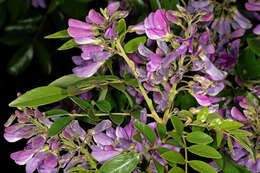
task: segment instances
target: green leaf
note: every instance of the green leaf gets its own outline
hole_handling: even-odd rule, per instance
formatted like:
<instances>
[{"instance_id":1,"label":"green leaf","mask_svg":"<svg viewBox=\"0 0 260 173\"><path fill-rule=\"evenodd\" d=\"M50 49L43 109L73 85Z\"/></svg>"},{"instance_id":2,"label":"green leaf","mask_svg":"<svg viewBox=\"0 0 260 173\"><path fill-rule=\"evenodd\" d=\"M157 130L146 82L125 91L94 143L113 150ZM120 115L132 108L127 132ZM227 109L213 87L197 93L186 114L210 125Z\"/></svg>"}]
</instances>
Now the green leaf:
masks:
<instances>
[{"instance_id":1,"label":"green leaf","mask_svg":"<svg viewBox=\"0 0 260 173\"><path fill-rule=\"evenodd\" d=\"M182 121L177 117L175 116L171 116L171 121L173 126L177 133L181 135L184 129L184 125Z\"/></svg>"},{"instance_id":2,"label":"green leaf","mask_svg":"<svg viewBox=\"0 0 260 173\"><path fill-rule=\"evenodd\" d=\"M214 148L210 146L206 145L202 145L198 144L200 145L193 145L188 148L189 151L194 154L198 155L202 157L212 158L216 158L217 159L222 158L221 154Z\"/></svg>"},{"instance_id":3,"label":"green leaf","mask_svg":"<svg viewBox=\"0 0 260 173\"><path fill-rule=\"evenodd\" d=\"M177 4L179 4L179 0L163 0L161 1L162 7L163 9L172 10L177 10L177 6L176 8Z\"/></svg>"},{"instance_id":4,"label":"green leaf","mask_svg":"<svg viewBox=\"0 0 260 173\"><path fill-rule=\"evenodd\" d=\"M110 84L112 87L122 92L124 92L126 89L125 85L122 83L114 83Z\"/></svg>"},{"instance_id":5,"label":"green leaf","mask_svg":"<svg viewBox=\"0 0 260 173\"><path fill-rule=\"evenodd\" d=\"M197 116L197 120L201 122L205 122L207 120L208 114L208 107L204 107L198 114Z\"/></svg>"},{"instance_id":6,"label":"green leaf","mask_svg":"<svg viewBox=\"0 0 260 173\"><path fill-rule=\"evenodd\" d=\"M27 11L29 8L30 4L27 2L23 0L8 0L7 2L7 6L10 19L11 23L13 23L17 20L19 16L23 16Z\"/></svg>"},{"instance_id":7,"label":"green leaf","mask_svg":"<svg viewBox=\"0 0 260 173\"><path fill-rule=\"evenodd\" d=\"M175 146L176 144L176 147L180 146L178 147L183 147L182 139L181 135L176 132L171 131L167 133L173 138L169 140L168 139L167 143L171 141L172 142L174 143L172 144L168 144L171 145Z\"/></svg>"},{"instance_id":8,"label":"green leaf","mask_svg":"<svg viewBox=\"0 0 260 173\"><path fill-rule=\"evenodd\" d=\"M159 0L150 0L150 3L153 11L157 11L155 10L160 9L162 8Z\"/></svg>"},{"instance_id":9,"label":"green leaf","mask_svg":"<svg viewBox=\"0 0 260 173\"><path fill-rule=\"evenodd\" d=\"M73 40L75 39L72 39L68 41L63 44L63 45L58 48L58 50L66 50L76 47L80 46Z\"/></svg>"},{"instance_id":10,"label":"green leaf","mask_svg":"<svg viewBox=\"0 0 260 173\"><path fill-rule=\"evenodd\" d=\"M229 130L237 129L243 126L243 124L239 122L229 119L225 119L227 120L223 120L219 127L220 129Z\"/></svg>"},{"instance_id":11,"label":"green leaf","mask_svg":"<svg viewBox=\"0 0 260 173\"><path fill-rule=\"evenodd\" d=\"M237 65L237 72L241 80L246 82L248 80L255 80L259 79L260 75L260 59L258 58L256 58L255 54L251 49L247 48L246 48L240 52L239 61Z\"/></svg>"},{"instance_id":12,"label":"green leaf","mask_svg":"<svg viewBox=\"0 0 260 173\"><path fill-rule=\"evenodd\" d=\"M48 14L52 13L61 3L63 3L64 0L51 0L47 13Z\"/></svg>"},{"instance_id":13,"label":"green leaf","mask_svg":"<svg viewBox=\"0 0 260 173\"><path fill-rule=\"evenodd\" d=\"M62 117L53 122L51 126L48 130L48 136L50 137L55 135L61 132L74 118L72 117Z\"/></svg>"},{"instance_id":14,"label":"green leaf","mask_svg":"<svg viewBox=\"0 0 260 173\"><path fill-rule=\"evenodd\" d=\"M142 144L142 138L140 134L138 133L134 135L133 138L134 140Z\"/></svg>"},{"instance_id":15,"label":"green leaf","mask_svg":"<svg viewBox=\"0 0 260 173\"><path fill-rule=\"evenodd\" d=\"M138 81L135 79L125 79L125 84L129 86L136 87L138 87Z\"/></svg>"},{"instance_id":16,"label":"green leaf","mask_svg":"<svg viewBox=\"0 0 260 173\"><path fill-rule=\"evenodd\" d=\"M185 160L184 158L179 152L175 151L170 151L163 153L161 156L161 157L170 162L176 163L179 164L185 164Z\"/></svg>"},{"instance_id":17,"label":"green leaf","mask_svg":"<svg viewBox=\"0 0 260 173\"><path fill-rule=\"evenodd\" d=\"M1 29L3 25L4 27L5 21L6 23L7 10L5 5L1 5L1 0L0 1L0 27Z\"/></svg>"},{"instance_id":18,"label":"green leaf","mask_svg":"<svg viewBox=\"0 0 260 173\"><path fill-rule=\"evenodd\" d=\"M116 29L117 32L119 37L124 33L126 32L126 23L124 19L120 19L118 22L118 24L115 29ZM121 44L124 40L125 36L122 36L121 41L120 39Z\"/></svg>"},{"instance_id":19,"label":"green leaf","mask_svg":"<svg viewBox=\"0 0 260 173\"><path fill-rule=\"evenodd\" d=\"M160 164L157 160L153 158L153 162L158 173L164 173L164 166Z\"/></svg>"},{"instance_id":20,"label":"green leaf","mask_svg":"<svg viewBox=\"0 0 260 173\"><path fill-rule=\"evenodd\" d=\"M157 131L159 136L162 141L163 139L166 135L167 131L166 127L161 124L162 123L157 123Z\"/></svg>"},{"instance_id":21,"label":"green leaf","mask_svg":"<svg viewBox=\"0 0 260 173\"><path fill-rule=\"evenodd\" d=\"M167 140L166 144L171 145L175 147L182 148L183 146L181 142L180 144L180 140L181 139L177 140L174 138Z\"/></svg>"},{"instance_id":22,"label":"green leaf","mask_svg":"<svg viewBox=\"0 0 260 173\"><path fill-rule=\"evenodd\" d=\"M31 90L27 92L9 104L9 106L14 107L32 107L44 105L56 102L65 98L68 96L66 90L57 87L49 86L45 86L43 87L39 87Z\"/></svg>"},{"instance_id":23,"label":"green leaf","mask_svg":"<svg viewBox=\"0 0 260 173\"><path fill-rule=\"evenodd\" d=\"M220 146L223 139L223 131L218 129L217 128L216 132L217 146L219 147Z\"/></svg>"},{"instance_id":24,"label":"green leaf","mask_svg":"<svg viewBox=\"0 0 260 173\"><path fill-rule=\"evenodd\" d=\"M30 34L34 33L37 29L37 25L36 25L32 23L19 23L17 24L12 24L5 27L4 30L7 33L13 33L26 34Z\"/></svg>"},{"instance_id":25,"label":"green leaf","mask_svg":"<svg viewBox=\"0 0 260 173\"><path fill-rule=\"evenodd\" d=\"M139 161L139 155L136 153L130 152L132 153L128 153L120 155L110 160L103 164L99 170L103 173L130 173L137 165Z\"/></svg>"},{"instance_id":26,"label":"green leaf","mask_svg":"<svg viewBox=\"0 0 260 173\"><path fill-rule=\"evenodd\" d=\"M36 54L38 58L39 62L39 63L41 67L43 72L44 72L44 74L50 75L52 71L51 56L43 43L44 42L37 41L35 42Z\"/></svg>"},{"instance_id":27,"label":"green leaf","mask_svg":"<svg viewBox=\"0 0 260 173\"><path fill-rule=\"evenodd\" d=\"M79 98L76 96L71 96L70 99L82 109L85 111L87 111L92 108L93 108L93 106L85 100L83 100Z\"/></svg>"},{"instance_id":28,"label":"green leaf","mask_svg":"<svg viewBox=\"0 0 260 173\"><path fill-rule=\"evenodd\" d=\"M253 52L259 56L260 56L260 37L255 37L251 38L247 38L247 42L249 47Z\"/></svg>"},{"instance_id":29,"label":"green leaf","mask_svg":"<svg viewBox=\"0 0 260 173\"><path fill-rule=\"evenodd\" d=\"M207 122L210 122L218 118L222 118L221 117L219 114L215 113L209 113L207 118Z\"/></svg>"},{"instance_id":30,"label":"green leaf","mask_svg":"<svg viewBox=\"0 0 260 173\"><path fill-rule=\"evenodd\" d=\"M109 102L105 100L101 100L97 102L96 103L97 108L98 107L100 111L105 112L110 112L111 110L111 106Z\"/></svg>"},{"instance_id":31,"label":"green leaf","mask_svg":"<svg viewBox=\"0 0 260 173\"><path fill-rule=\"evenodd\" d=\"M213 138L208 135L207 134L200 131L194 131L196 132L192 132L188 134L186 139L187 139L188 142L199 144L208 144L213 142Z\"/></svg>"},{"instance_id":32,"label":"green leaf","mask_svg":"<svg viewBox=\"0 0 260 173\"><path fill-rule=\"evenodd\" d=\"M245 130L235 129L234 130L230 130L229 133L233 135L244 136L252 136L252 133L249 132Z\"/></svg>"},{"instance_id":33,"label":"green leaf","mask_svg":"<svg viewBox=\"0 0 260 173\"><path fill-rule=\"evenodd\" d=\"M217 173L217 172L213 167L206 163L202 161L198 160L192 160L188 162L191 167L195 170L201 173Z\"/></svg>"},{"instance_id":34,"label":"green leaf","mask_svg":"<svg viewBox=\"0 0 260 173\"><path fill-rule=\"evenodd\" d=\"M229 150L233 153L231 154L234 154L234 151L233 146L231 140L229 135L227 141Z\"/></svg>"},{"instance_id":35,"label":"green leaf","mask_svg":"<svg viewBox=\"0 0 260 173\"><path fill-rule=\"evenodd\" d=\"M113 123L118 124L116 125L121 125L122 124L124 120L124 116L120 115L122 116L118 115L111 115L109 116Z\"/></svg>"},{"instance_id":36,"label":"green leaf","mask_svg":"<svg viewBox=\"0 0 260 173\"><path fill-rule=\"evenodd\" d=\"M70 38L70 35L69 35L67 30L62 30L57 32L44 37L46 39L51 39L66 38Z\"/></svg>"},{"instance_id":37,"label":"green leaf","mask_svg":"<svg viewBox=\"0 0 260 173\"><path fill-rule=\"evenodd\" d=\"M255 152L253 150L250 145L251 145L249 139L245 136L232 136L234 140L238 143L245 149L250 153L254 160L255 160Z\"/></svg>"},{"instance_id":38,"label":"green leaf","mask_svg":"<svg viewBox=\"0 0 260 173\"><path fill-rule=\"evenodd\" d=\"M258 99L251 93L249 92L246 93L246 98L250 103L254 105L258 105L259 103Z\"/></svg>"},{"instance_id":39,"label":"green leaf","mask_svg":"<svg viewBox=\"0 0 260 173\"><path fill-rule=\"evenodd\" d=\"M52 117L63 116L68 114L70 113L65 110L59 109L53 109L55 110L50 110L45 112L44 115L47 117Z\"/></svg>"},{"instance_id":40,"label":"green leaf","mask_svg":"<svg viewBox=\"0 0 260 173\"><path fill-rule=\"evenodd\" d=\"M129 41L125 44L124 49L126 53L132 53L138 50L138 47L140 43L145 43L147 39L145 36L140 36L142 37L137 37Z\"/></svg>"},{"instance_id":41,"label":"green leaf","mask_svg":"<svg viewBox=\"0 0 260 173\"><path fill-rule=\"evenodd\" d=\"M184 173L184 170L182 168L178 167L172 167L174 168L170 169L168 173Z\"/></svg>"},{"instance_id":42,"label":"green leaf","mask_svg":"<svg viewBox=\"0 0 260 173\"><path fill-rule=\"evenodd\" d=\"M24 46L17 51L9 62L8 65L8 71L11 75L16 76L17 76L27 68L30 64L32 60L33 56L33 46L30 44Z\"/></svg>"},{"instance_id":43,"label":"green leaf","mask_svg":"<svg viewBox=\"0 0 260 173\"><path fill-rule=\"evenodd\" d=\"M185 110L182 110L177 113L178 117L183 118L185 118L190 117L188 118L193 118L193 114L189 111Z\"/></svg>"},{"instance_id":44,"label":"green leaf","mask_svg":"<svg viewBox=\"0 0 260 173\"><path fill-rule=\"evenodd\" d=\"M134 125L139 132L140 132L153 146L156 140L156 135L153 129L147 125L141 122L137 121L136 122L135 120Z\"/></svg>"},{"instance_id":45,"label":"green leaf","mask_svg":"<svg viewBox=\"0 0 260 173\"><path fill-rule=\"evenodd\" d=\"M69 74L57 79L48 85L50 86L54 86L66 89L67 87L71 86L79 81L86 79L84 78L78 77L77 75L73 74Z\"/></svg>"}]
</instances>

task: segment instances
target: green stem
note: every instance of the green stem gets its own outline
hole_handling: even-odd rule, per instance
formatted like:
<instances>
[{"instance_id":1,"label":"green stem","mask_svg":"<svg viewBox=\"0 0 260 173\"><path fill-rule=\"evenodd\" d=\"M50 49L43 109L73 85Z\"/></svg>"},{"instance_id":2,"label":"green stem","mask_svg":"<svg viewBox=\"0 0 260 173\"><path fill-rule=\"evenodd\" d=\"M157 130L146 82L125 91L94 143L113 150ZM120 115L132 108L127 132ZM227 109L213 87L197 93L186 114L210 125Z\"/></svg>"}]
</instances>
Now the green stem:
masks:
<instances>
[{"instance_id":1,"label":"green stem","mask_svg":"<svg viewBox=\"0 0 260 173\"><path fill-rule=\"evenodd\" d=\"M150 99L146 93L146 92L141 83L138 80L138 85L141 92L144 97L145 100L152 114L152 116L157 122L162 123L162 120L158 115L153 106L152 100ZM122 46L121 45L120 40L116 42L116 46L119 52L117 53L121 56L122 56L131 69L136 79L138 79L139 76L136 71L135 66L133 61L129 59L124 50Z\"/></svg>"},{"instance_id":2,"label":"green stem","mask_svg":"<svg viewBox=\"0 0 260 173\"><path fill-rule=\"evenodd\" d=\"M168 102L168 107L165 112L163 118L162 124L165 125L166 125L169 119L170 115L171 108L173 107L174 103L174 99L177 93L176 89L177 85L177 83L174 83L171 89L170 90Z\"/></svg>"},{"instance_id":3,"label":"green stem","mask_svg":"<svg viewBox=\"0 0 260 173\"><path fill-rule=\"evenodd\" d=\"M188 173L188 154L186 141L184 136L182 136L184 145L185 157L185 173Z\"/></svg>"}]
</instances>

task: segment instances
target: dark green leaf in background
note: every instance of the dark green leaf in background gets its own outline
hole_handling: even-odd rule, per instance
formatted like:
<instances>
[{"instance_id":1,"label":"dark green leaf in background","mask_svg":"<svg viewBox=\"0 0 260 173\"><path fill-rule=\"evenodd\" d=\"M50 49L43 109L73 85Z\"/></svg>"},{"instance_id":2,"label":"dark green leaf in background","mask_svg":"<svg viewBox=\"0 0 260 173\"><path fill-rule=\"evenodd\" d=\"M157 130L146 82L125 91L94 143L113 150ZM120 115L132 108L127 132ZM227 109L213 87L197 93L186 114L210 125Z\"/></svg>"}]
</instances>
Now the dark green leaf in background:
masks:
<instances>
[{"instance_id":1,"label":"dark green leaf in background","mask_svg":"<svg viewBox=\"0 0 260 173\"><path fill-rule=\"evenodd\" d=\"M153 11L157 11L155 10L160 9L162 8L161 5L160 0L150 0L150 3Z\"/></svg>"},{"instance_id":2,"label":"dark green leaf in background","mask_svg":"<svg viewBox=\"0 0 260 173\"><path fill-rule=\"evenodd\" d=\"M17 76L27 68L31 62L33 57L33 46L31 44L27 44L21 48L17 51L9 62L8 65L8 71L11 75L16 76Z\"/></svg>"},{"instance_id":3,"label":"dark green leaf in background","mask_svg":"<svg viewBox=\"0 0 260 173\"><path fill-rule=\"evenodd\" d=\"M260 56L260 37L256 37L252 38L247 38L247 42L249 47L253 52L259 56Z\"/></svg>"},{"instance_id":4,"label":"dark green leaf in background","mask_svg":"<svg viewBox=\"0 0 260 173\"><path fill-rule=\"evenodd\" d=\"M35 51L39 61L39 63L43 73L47 75L50 75L52 71L51 55L50 55L48 50L46 48L44 44L44 42L38 41L36 41L35 44Z\"/></svg>"}]
</instances>

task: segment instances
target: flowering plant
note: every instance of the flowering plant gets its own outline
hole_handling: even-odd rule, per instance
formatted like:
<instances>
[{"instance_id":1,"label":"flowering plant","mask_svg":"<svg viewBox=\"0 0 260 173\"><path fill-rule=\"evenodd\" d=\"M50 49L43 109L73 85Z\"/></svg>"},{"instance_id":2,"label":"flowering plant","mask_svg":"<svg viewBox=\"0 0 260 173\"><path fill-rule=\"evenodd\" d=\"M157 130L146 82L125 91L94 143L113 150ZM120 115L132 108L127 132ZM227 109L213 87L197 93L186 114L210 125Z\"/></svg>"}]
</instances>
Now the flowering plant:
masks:
<instances>
[{"instance_id":1,"label":"flowering plant","mask_svg":"<svg viewBox=\"0 0 260 173\"><path fill-rule=\"evenodd\" d=\"M47 39L59 38L68 39L58 50L77 48L81 50L81 54L71 57L76 66L73 70L73 74L66 75L52 82L47 86L38 87L18 96L9 106L18 108L5 124L5 139L9 142L15 142L21 139L29 139L24 149L11 154L11 158L19 165L26 165L26 172L31 173L35 171L53 173L62 170L66 172L102 172L106 173L155 172L196 172L207 173L223 172L227 173L232 171L240 173L245 172L260 173L260 136L260 104L259 69L251 66L259 67L259 36L259 25L254 26L253 16L259 21L260 2L253 0L246 2L242 13L234 0L220 2L207 0L199 1L182 1L172 4L171 1L163 0L162 4L151 0L154 10L137 24L127 25L127 17L129 13L120 2L113 2L99 12L94 9L90 10L84 21L68 19L68 28L45 37Z\"/></svg>"}]
</instances>

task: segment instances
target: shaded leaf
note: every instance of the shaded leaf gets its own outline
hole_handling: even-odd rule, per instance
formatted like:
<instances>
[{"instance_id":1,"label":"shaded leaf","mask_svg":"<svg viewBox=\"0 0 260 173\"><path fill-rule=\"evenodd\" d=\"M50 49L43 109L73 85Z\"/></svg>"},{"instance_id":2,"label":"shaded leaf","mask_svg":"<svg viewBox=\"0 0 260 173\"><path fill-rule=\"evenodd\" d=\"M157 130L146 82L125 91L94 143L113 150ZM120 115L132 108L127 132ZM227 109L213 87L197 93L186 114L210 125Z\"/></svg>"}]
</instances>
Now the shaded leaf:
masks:
<instances>
[{"instance_id":1,"label":"shaded leaf","mask_svg":"<svg viewBox=\"0 0 260 173\"><path fill-rule=\"evenodd\" d=\"M153 146L156 140L156 135L153 129L147 125L141 122L137 121L136 121L133 123L135 127Z\"/></svg>"},{"instance_id":2,"label":"shaded leaf","mask_svg":"<svg viewBox=\"0 0 260 173\"><path fill-rule=\"evenodd\" d=\"M106 112L110 112L112 107L111 106L109 102L105 100L101 100L96 102L96 106L98 107L100 111Z\"/></svg>"},{"instance_id":3,"label":"shaded leaf","mask_svg":"<svg viewBox=\"0 0 260 173\"><path fill-rule=\"evenodd\" d=\"M171 116L171 121L173 126L177 133L181 135L184 129L184 125L182 121L177 117L175 116Z\"/></svg>"},{"instance_id":4,"label":"shaded leaf","mask_svg":"<svg viewBox=\"0 0 260 173\"><path fill-rule=\"evenodd\" d=\"M201 110L200 111L197 116L197 120L203 122L205 122L207 120L208 114L208 107L205 107Z\"/></svg>"},{"instance_id":5,"label":"shaded leaf","mask_svg":"<svg viewBox=\"0 0 260 173\"><path fill-rule=\"evenodd\" d=\"M50 137L58 134L75 118L71 117L62 117L53 122L51 126L48 130L48 136Z\"/></svg>"},{"instance_id":6,"label":"shaded leaf","mask_svg":"<svg viewBox=\"0 0 260 173\"><path fill-rule=\"evenodd\" d=\"M162 123L157 123L157 131L159 136L162 141L163 139L166 135L167 131L166 127L161 124Z\"/></svg>"}]
</instances>

